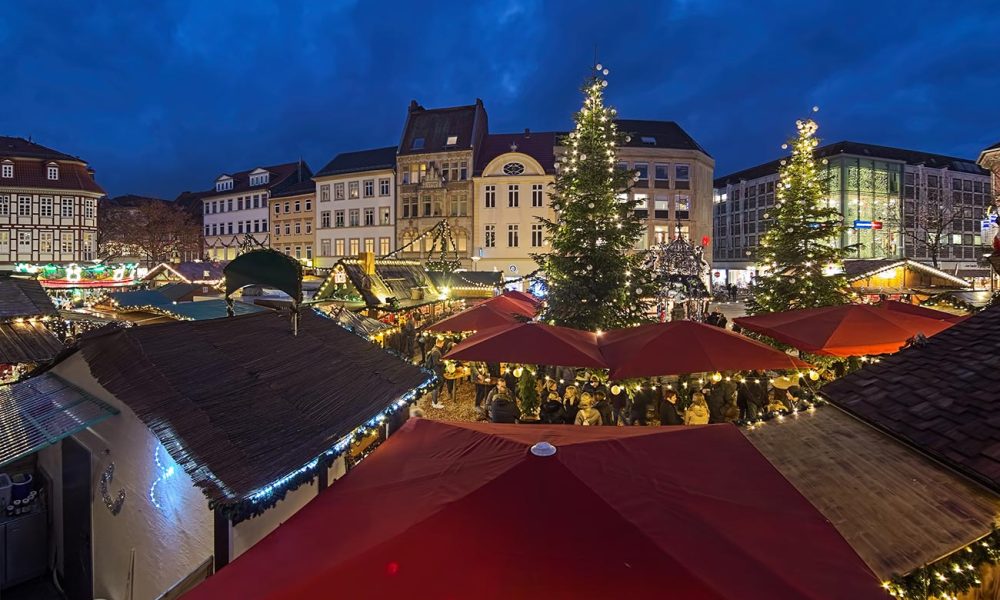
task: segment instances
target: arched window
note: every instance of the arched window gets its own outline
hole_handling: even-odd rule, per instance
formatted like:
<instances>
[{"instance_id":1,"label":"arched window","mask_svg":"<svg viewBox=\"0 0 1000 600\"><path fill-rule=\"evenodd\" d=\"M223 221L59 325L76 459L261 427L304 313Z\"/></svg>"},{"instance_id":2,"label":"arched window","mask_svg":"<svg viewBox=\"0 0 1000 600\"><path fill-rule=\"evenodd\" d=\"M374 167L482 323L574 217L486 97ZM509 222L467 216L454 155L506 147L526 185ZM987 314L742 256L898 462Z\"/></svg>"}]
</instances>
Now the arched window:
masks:
<instances>
[{"instance_id":1,"label":"arched window","mask_svg":"<svg viewBox=\"0 0 1000 600\"><path fill-rule=\"evenodd\" d=\"M520 163L516 162L512 162L504 165L503 170L504 174L512 176L520 175L524 173L524 165Z\"/></svg>"}]
</instances>

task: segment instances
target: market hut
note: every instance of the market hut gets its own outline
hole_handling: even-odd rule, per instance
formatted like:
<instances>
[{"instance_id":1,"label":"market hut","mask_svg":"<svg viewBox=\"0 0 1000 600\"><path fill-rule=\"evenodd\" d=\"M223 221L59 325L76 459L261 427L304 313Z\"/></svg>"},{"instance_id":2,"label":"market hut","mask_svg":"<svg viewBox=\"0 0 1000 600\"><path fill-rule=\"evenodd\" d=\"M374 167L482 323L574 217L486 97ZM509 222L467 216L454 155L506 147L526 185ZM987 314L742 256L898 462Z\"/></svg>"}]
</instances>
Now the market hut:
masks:
<instances>
[{"instance_id":1,"label":"market hut","mask_svg":"<svg viewBox=\"0 0 1000 600\"><path fill-rule=\"evenodd\" d=\"M224 276L223 270L226 263L209 261L186 261L177 263L161 263L150 269L140 280L144 283L155 285L161 285L169 283L178 282L197 285L203 288L203 293L210 293L212 288L218 287L221 283Z\"/></svg>"},{"instance_id":2,"label":"market hut","mask_svg":"<svg viewBox=\"0 0 1000 600\"><path fill-rule=\"evenodd\" d=\"M440 291L418 261L390 258L376 258L371 253L357 258L346 258L339 260L314 296L315 302L335 301L355 310L373 309L377 312L399 312L432 306L447 300L447 295Z\"/></svg>"},{"instance_id":3,"label":"market hut","mask_svg":"<svg viewBox=\"0 0 1000 600\"><path fill-rule=\"evenodd\" d=\"M63 344L48 328L46 322L57 318L59 314L41 284L36 280L13 278L0 278L0 383L15 381L34 366L50 362L63 350Z\"/></svg>"},{"instance_id":4,"label":"market hut","mask_svg":"<svg viewBox=\"0 0 1000 600\"><path fill-rule=\"evenodd\" d=\"M859 370L822 388L823 395L843 410L881 432L887 438L907 446L941 466L953 480L968 482L949 491L949 484L913 492L915 496L939 494L944 498L954 497L956 488L962 498L984 497L992 503L983 511L965 511L958 502L905 528L912 533L925 528L939 543L929 544L927 552L916 555L920 560L902 565L895 574L902 576L898 583L904 597L921 597L918 592L926 588L930 596L949 597L961 591L964 585L981 590L967 597L991 597L1000 584L995 561L1000 554L1000 536L992 529L1000 512L1000 418L997 414L997 400L1000 396L1000 354L994 351L1000 338L1000 306L994 306L966 319L934 337ZM881 462L882 454L876 453L871 456ZM903 494L901 501L916 500ZM837 461L852 462L840 456Z\"/></svg>"},{"instance_id":5,"label":"market hut","mask_svg":"<svg viewBox=\"0 0 1000 600\"><path fill-rule=\"evenodd\" d=\"M851 287L859 294L871 301L876 301L883 296L896 300L912 296L926 298L942 292L972 288L970 282L924 263L908 259L859 259L844 261L845 275Z\"/></svg>"},{"instance_id":6,"label":"market hut","mask_svg":"<svg viewBox=\"0 0 1000 600\"><path fill-rule=\"evenodd\" d=\"M64 357L44 375L64 384L71 403L84 396L118 414L61 439L51 435L35 456L36 476L50 501L55 544L45 555L58 557L57 569L64 584L81 591L79 597L154 598L170 592L175 598L184 588L248 549L318 494L330 482L378 445L403 410L429 382L431 375L387 353L325 318L304 310L302 328L293 336L287 316L269 312L221 319L127 328L107 328L82 337L77 351ZM27 418L0 427L0 447L23 436ZM23 408L19 386L0 396L14 399L0 414L9 415ZM135 549L134 568L130 568L130 549Z\"/></svg>"},{"instance_id":7,"label":"market hut","mask_svg":"<svg viewBox=\"0 0 1000 600\"><path fill-rule=\"evenodd\" d=\"M144 325L159 323L169 320L190 321L223 318L227 316L227 303L224 299L218 298L193 301L179 301L173 300L159 289L153 290L140 290L110 293L105 300L91 308L107 317ZM236 315L249 314L268 311L265 307L238 301L233 301L233 309Z\"/></svg>"}]
</instances>

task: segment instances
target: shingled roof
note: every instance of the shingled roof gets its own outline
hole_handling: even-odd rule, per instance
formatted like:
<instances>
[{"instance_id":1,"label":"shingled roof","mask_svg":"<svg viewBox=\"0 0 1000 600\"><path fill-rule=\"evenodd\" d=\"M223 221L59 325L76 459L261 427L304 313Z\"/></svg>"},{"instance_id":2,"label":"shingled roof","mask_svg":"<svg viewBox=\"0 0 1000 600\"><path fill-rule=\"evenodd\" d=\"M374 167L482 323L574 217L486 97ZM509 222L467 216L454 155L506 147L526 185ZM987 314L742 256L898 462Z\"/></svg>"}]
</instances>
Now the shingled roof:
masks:
<instances>
[{"instance_id":1,"label":"shingled roof","mask_svg":"<svg viewBox=\"0 0 1000 600\"><path fill-rule=\"evenodd\" d=\"M57 316L58 312L42 285L37 280L8 277L9 278L0 278L0 322L21 318L52 316Z\"/></svg>"},{"instance_id":2,"label":"shingled roof","mask_svg":"<svg viewBox=\"0 0 1000 600\"><path fill-rule=\"evenodd\" d=\"M997 410L997 401L1000 396L1000 352L995 352L1000 334L1000 306L993 306L936 335L923 343L903 350L823 387L823 394L841 408L994 490L1000 492L1000 414Z\"/></svg>"},{"instance_id":3,"label":"shingled roof","mask_svg":"<svg viewBox=\"0 0 1000 600\"><path fill-rule=\"evenodd\" d=\"M0 157L17 157L61 161L71 161L84 162L82 159L47 147L21 137L4 136L0 136Z\"/></svg>"},{"instance_id":4,"label":"shingled roof","mask_svg":"<svg viewBox=\"0 0 1000 600\"><path fill-rule=\"evenodd\" d=\"M395 167L397 146L386 147L352 152L346 152L338 154L317 173L314 177L321 177L374 170L391 169Z\"/></svg>"},{"instance_id":5,"label":"shingled roof","mask_svg":"<svg viewBox=\"0 0 1000 600\"><path fill-rule=\"evenodd\" d=\"M429 375L342 328L337 323L306 310L303 314L297 337L292 334L289 316L271 312L213 320L99 330L80 339L80 348L94 378L143 421L210 500L225 505L240 503L271 483L299 469L333 447L341 439L426 381Z\"/></svg>"},{"instance_id":6,"label":"shingled roof","mask_svg":"<svg viewBox=\"0 0 1000 600\"><path fill-rule=\"evenodd\" d=\"M680 125L673 121L651 120L617 119L616 124L620 132L630 137L629 141L621 143L626 147L661 148L695 150L710 156L708 152L689 135Z\"/></svg>"},{"instance_id":7,"label":"shingled roof","mask_svg":"<svg viewBox=\"0 0 1000 600\"><path fill-rule=\"evenodd\" d=\"M279 188L289 179L295 182L306 180L312 177L312 173L307 164L300 160L295 162L266 167L258 167L234 173L227 173L233 180L233 188L221 191L210 190L201 193L202 199L222 195L230 195L244 191L263 190L271 190L277 187ZM250 186L250 174L260 168L267 171L271 174L267 183L255 186Z\"/></svg>"},{"instance_id":8,"label":"shingled roof","mask_svg":"<svg viewBox=\"0 0 1000 600\"><path fill-rule=\"evenodd\" d=\"M480 175L488 164L497 157L510 152L518 152L530 156L540 163L546 174L555 174L555 155L554 148L557 143L557 132L533 132L526 129L524 133L504 134L490 134L484 137L475 165L475 174Z\"/></svg>"},{"instance_id":9,"label":"shingled roof","mask_svg":"<svg viewBox=\"0 0 1000 600\"><path fill-rule=\"evenodd\" d=\"M959 172L981 175L985 175L989 173L976 165L974 160L924 152L850 141L842 141L816 148L814 154L815 158L827 158L842 154L903 162L910 165L923 165L934 168L946 168ZM781 158L756 166L715 178L714 187L723 187L729 183L735 184L741 181L747 181L778 173Z\"/></svg>"},{"instance_id":10,"label":"shingled roof","mask_svg":"<svg viewBox=\"0 0 1000 600\"><path fill-rule=\"evenodd\" d=\"M427 109L415 102L411 102L398 151L399 155L465 150L476 148L488 130L486 112L481 100L477 99L473 105L432 109ZM447 144L452 135L455 139L455 144ZM418 144L413 143L420 140Z\"/></svg>"}]
</instances>

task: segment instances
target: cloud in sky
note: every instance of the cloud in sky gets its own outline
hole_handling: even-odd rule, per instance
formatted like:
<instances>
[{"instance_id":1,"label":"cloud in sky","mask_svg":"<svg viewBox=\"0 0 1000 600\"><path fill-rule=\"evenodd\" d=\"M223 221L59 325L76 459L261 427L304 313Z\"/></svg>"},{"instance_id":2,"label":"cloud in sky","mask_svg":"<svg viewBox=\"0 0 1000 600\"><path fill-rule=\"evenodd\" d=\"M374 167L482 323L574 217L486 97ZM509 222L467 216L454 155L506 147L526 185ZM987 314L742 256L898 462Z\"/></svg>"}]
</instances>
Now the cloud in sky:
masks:
<instances>
[{"instance_id":1,"label":"cloud in sky","mask_svg":"<svg viewBox=\"0 0 1000 600\"><path fill-rule=\"evenodd\" d=\"M172 197L184 190L208 188L218 173L305 158L317 170L337 152L397 144L410 98L430 107L485 101L492 131L566 129L580 102L578 89L598 49L599 59L612 70L609 99L625 117L676 120L714 155L719 175L776 157L796 118L819 104L820 135L829 141L847 139L971 157L1000 138L998 41L1000 3L945 3L917 0L901 4L847 0L800 3L678 0L673 2L588 3L517 0L502 2L301 2L247 0L202 2L14 3L0 22L0 43L5 49L0 134L27 136L90 161L110 194L135 193Z\"/></svg>"}]
</instances>

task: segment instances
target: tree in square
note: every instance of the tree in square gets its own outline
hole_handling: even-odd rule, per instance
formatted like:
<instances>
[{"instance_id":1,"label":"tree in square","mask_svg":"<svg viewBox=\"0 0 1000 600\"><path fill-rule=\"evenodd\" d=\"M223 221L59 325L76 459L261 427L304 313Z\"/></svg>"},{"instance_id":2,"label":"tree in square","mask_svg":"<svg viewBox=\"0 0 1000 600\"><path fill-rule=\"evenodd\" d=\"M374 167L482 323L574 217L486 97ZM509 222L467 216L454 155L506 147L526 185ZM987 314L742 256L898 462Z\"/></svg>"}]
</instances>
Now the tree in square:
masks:
<instances>
[{"instance_id":1,"label":"tree in square","mask_svg":"<svg viewBox=\"0 0 1000 600\"><path fill-rule=\"evenodd\" d=\"M652 274L643 268L646 253L636 250L637 243L645 233L645 223L636 213L636 201L628 200L627 193L637 178L636 172L618 168L618 147L625 136L618 132L615 122L616 109L605 106L603 96L608 70L597 64L594 76L588 78L583 88L584 106L574 115L575 129L561 142L566 151L559 159L552 197L555 220L541 219L552 251L532 256L545 272L549 289L543 320L558 325L593 331L634 325L646 319L654 286Z\"/></svg>"},{"instance_id":2,"label":"tree in square","mask_svg":"<svg viewBox=\"0 0 1000 600\"><path fill-rule=\"evenodd\" d=\"M765 215L770 225L759 246L757 260L762 272L756 277L746 308L748 315L848 303L851 294L843 270L843 262L848 250L840 244L840 235L844 231L843 216L827 199L825 160L817 161L814 155L819 140L815 137L818 126L813 119L796 121L798 137L790 142L793 155L781 162L774 206Z\"/></svg>"}]
</instances>

